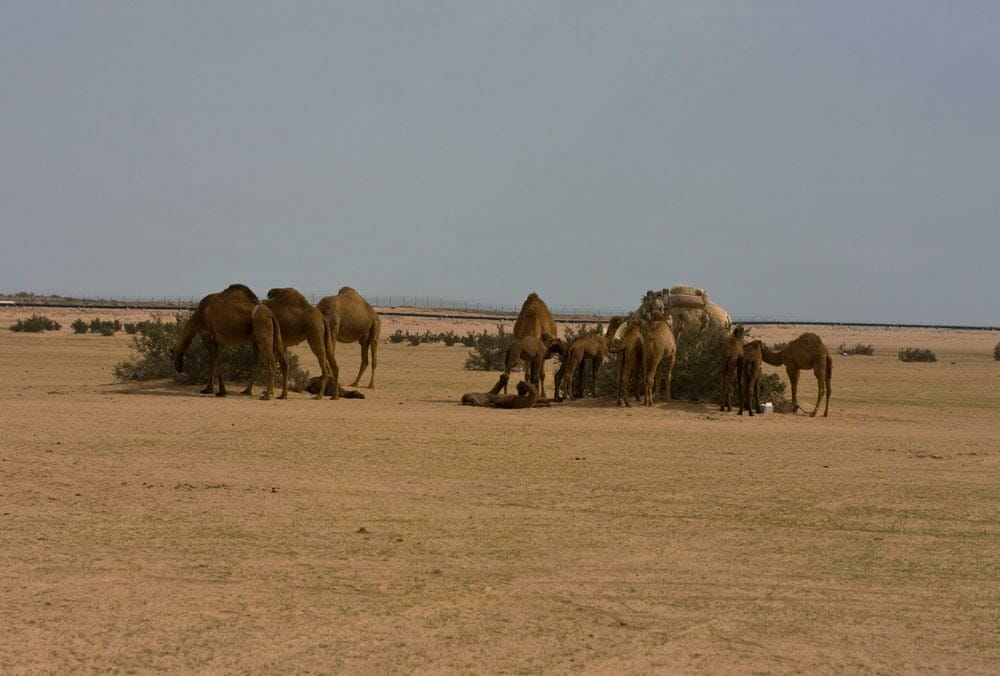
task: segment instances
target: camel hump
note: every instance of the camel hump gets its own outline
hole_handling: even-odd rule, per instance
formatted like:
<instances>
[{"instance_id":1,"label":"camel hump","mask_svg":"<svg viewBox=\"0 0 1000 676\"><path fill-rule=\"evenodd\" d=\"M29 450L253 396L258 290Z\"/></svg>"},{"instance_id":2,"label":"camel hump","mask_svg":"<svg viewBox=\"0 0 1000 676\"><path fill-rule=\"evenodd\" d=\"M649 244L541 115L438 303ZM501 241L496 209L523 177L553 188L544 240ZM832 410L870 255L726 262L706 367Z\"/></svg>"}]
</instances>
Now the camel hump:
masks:
<instances>
[{"instance_id":1,"label":"camel hump","mask_svg":"<svg viewBox=\"0 0 1000 676\"><path fill-rule=\"evenodd\" d=\"M238 283L229 285L223 292L224 293L241 294L246 296L255 303L259 303L259 299L253 291L248 286Z\"/></svg>"},{"instance_id":2,"label":"camel hump","mask_svg":"<svg viewBox=\"0 0 1000 676\"><path fill-rule=\"evenodd\" d=\"M297 290L290 287L284 287L282 288L272 288L267 293L268 298L288 303L292 303L302 305L307 305L309 301Z\"/></svg>"},{"instance_id":3,"label":"camel hump","mask_svg":"<svg viewBox=\"0 0 1000 676\"><path fill-rule=\"evenodd\" d=\"M347 286L339 288L338 295L343 294L347 294L360 295L354 288Z\"/></svg>"}]
</instances>

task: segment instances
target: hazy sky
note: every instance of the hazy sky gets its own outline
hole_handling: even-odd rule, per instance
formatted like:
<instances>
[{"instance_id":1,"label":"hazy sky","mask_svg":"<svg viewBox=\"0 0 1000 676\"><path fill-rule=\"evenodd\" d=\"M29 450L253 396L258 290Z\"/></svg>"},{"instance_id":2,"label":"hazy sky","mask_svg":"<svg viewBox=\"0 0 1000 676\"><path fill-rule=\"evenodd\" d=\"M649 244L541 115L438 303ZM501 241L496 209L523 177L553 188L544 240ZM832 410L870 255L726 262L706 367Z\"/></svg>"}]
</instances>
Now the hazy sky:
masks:
<instances>
[{"instance_id":1,"label":"hazy sky","mask_svg":"<svg viewBox=\"0 0 1000 676\"><path fill-rule=\"evenodd\" d=\"M200 297L238 280L262 293L277 285L325 295L350 284L366 295L415 294L517 305L534 289L552 306L618 308L636 305L645 290L684 282L703 287L737 318L1000 325L1000 2L610 1L460 2L157 2L0 0L0 292Z\"/></svg>"}]
</instances>

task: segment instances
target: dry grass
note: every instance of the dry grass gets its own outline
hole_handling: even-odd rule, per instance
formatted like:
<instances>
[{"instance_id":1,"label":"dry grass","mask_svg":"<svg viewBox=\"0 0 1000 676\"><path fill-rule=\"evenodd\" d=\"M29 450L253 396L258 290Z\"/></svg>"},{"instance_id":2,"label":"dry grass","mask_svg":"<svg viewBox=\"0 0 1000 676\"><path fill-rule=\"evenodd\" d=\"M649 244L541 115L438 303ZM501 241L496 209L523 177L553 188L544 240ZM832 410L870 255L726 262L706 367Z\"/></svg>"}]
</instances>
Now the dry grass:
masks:
<instances>
[{"instance_id":1,"label":"dry grass","mask_svg":"<svg viewBox=\"0 0 1000 676\"><path fill-rule=\"evenodd\" d=\"M313 401L303 394L282 402L200 396L195 386L115 384L110 367L128 354L129 338L71 334L72 315L55 334L23 335L0 330L0 396L5 430L0 451L0 596L4 601L0 672L86 671L569 672L833 673L864 672L994 673L1000 656L1000 422L1000 365L991 358L998 335L980 332L816 328L828 345L872 343L876 357L835 357L830 419L776 414L749 419L686 403L628 410L589 400L529 411L473 410L456 404L462 392L488 389L496 375L462 370L468 349L438 345L381 345L377 387L365 400ZM907 344L927 345L940 356L937 364L901 364L895 353ZM356 345L337 348L343 382L352 380L360 359ZM796 337L802 327L754 327L754 336L774 343ZM801 400L810 408L815 400L815 380L803 373ZM0 327L13 311L0 309Z\"/></svg>"}]
</instances>

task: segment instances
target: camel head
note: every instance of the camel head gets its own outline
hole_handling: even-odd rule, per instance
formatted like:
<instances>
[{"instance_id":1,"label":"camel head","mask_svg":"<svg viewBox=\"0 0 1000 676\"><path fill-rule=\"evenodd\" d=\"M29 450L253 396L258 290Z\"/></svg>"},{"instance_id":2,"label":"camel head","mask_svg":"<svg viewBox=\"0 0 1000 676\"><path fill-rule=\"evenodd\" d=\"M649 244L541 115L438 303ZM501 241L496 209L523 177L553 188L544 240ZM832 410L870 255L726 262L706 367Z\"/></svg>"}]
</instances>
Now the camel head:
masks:
<instances>
[{"instance_id":1,"label":"camel head","mask_svg":"<svg viewBox=\"0 0 1000 676\"><path fill-rule=\"evenodd\" d=\"M738 339L742 339L746 334L745 328L741 325L737 325L733 328L732 337Z\"/></svg>"}]
</instances>

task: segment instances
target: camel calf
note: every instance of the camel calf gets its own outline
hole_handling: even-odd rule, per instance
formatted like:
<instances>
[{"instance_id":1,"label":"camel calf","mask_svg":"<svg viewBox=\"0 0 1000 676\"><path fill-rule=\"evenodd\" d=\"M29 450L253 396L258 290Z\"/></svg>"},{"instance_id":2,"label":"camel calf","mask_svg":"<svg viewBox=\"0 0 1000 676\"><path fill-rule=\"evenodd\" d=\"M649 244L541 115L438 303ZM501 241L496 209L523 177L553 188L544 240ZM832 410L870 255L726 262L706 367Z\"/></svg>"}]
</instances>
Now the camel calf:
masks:
<instances>
[{"instance_id":1,"label":"camel calf","mask_svg":"<svg viewBox=\"0 0 1000 676\"><path fill-rule=\"evenodd\" d=\"M762 342L757 340L743 346L743 354L739 370L739 381L740 403L738 414L742 415L745 408L752 417L760 408L760 386L762 355Z\"/></svg>"},{"instance_id":2,"label":"camel calf","mask_svg":"<svg viewBox=\"0 0 1000 676\"><path fill-rule=\"evenodd\" d=\"M520 361L524 361L525 380L533 384L541 393L541 397L545 398L544 379L544 360L552 356L548 349L555 340L550 334L543 334L542 339L529 336L514 339L506 353L504 374L509 378L510 373ZM503 390L506 394L506 383Z\"/></svg>"},{"instance_id":3,"label":"camel calf","mask_svg":"<svg viewBox=\"0 0 1000 676\"><path fill-rule=\"evenodd\" d=\"M665 394L665 401L669 403L671 399L670 392L672 372L676 356L676 342L668 321L660 311L654 310L648 331L642 342L642 356L644 375L644 406L652 406L654 383L661 360L664 364Z\"/></svg>"},{"instance_id":4,"label":"camel calf","mask_svg":"<svg viewBox=\"0 0 1000 676\"><path fill-rule=\"evenodd\" d=\"M609 353L618 354L617 380L618 404L630 407L628 390L634 375L637 376L641 372L643 355L642 348L641 323L637 318L629 321L627 326L621 335L618 346L609 348ZM638 399L638 391L635 395Z\"/></svg>"},{"instance_id":5,"label":"camel calf","mask_svg":"<svg viewBox=\"0 0 1000 676\"><path fill-rule=\"evenodd\" d=\"M730 398L734 380L737 382L737 398L742 401L742 392L739 388L741 368L744 350L743 338L746 330L741 326L735 326L723 349L721 357L721 383L722 399L720 405L720 411L731 411Z\"/></svg>"},{"instance_id":6,"label":"camel calf","mask_svg":"<svg viewBox=\"0 0 1000 676\"><path fill-rule=\"evenodd\" d=\"M584 365L589 362L591 366L592 395L596 397L596 385L597 375L608 351L607 341L603 335L585 335L574 340L565 350L563 362L555 376L555 388L554 399L560 400L560 388L565 377L565 384L562 388L562 393L570 398L575 398L574 377L579 367L580 372L577 377L581 383L581 395Z\"/></svg>"}]
</instances>

